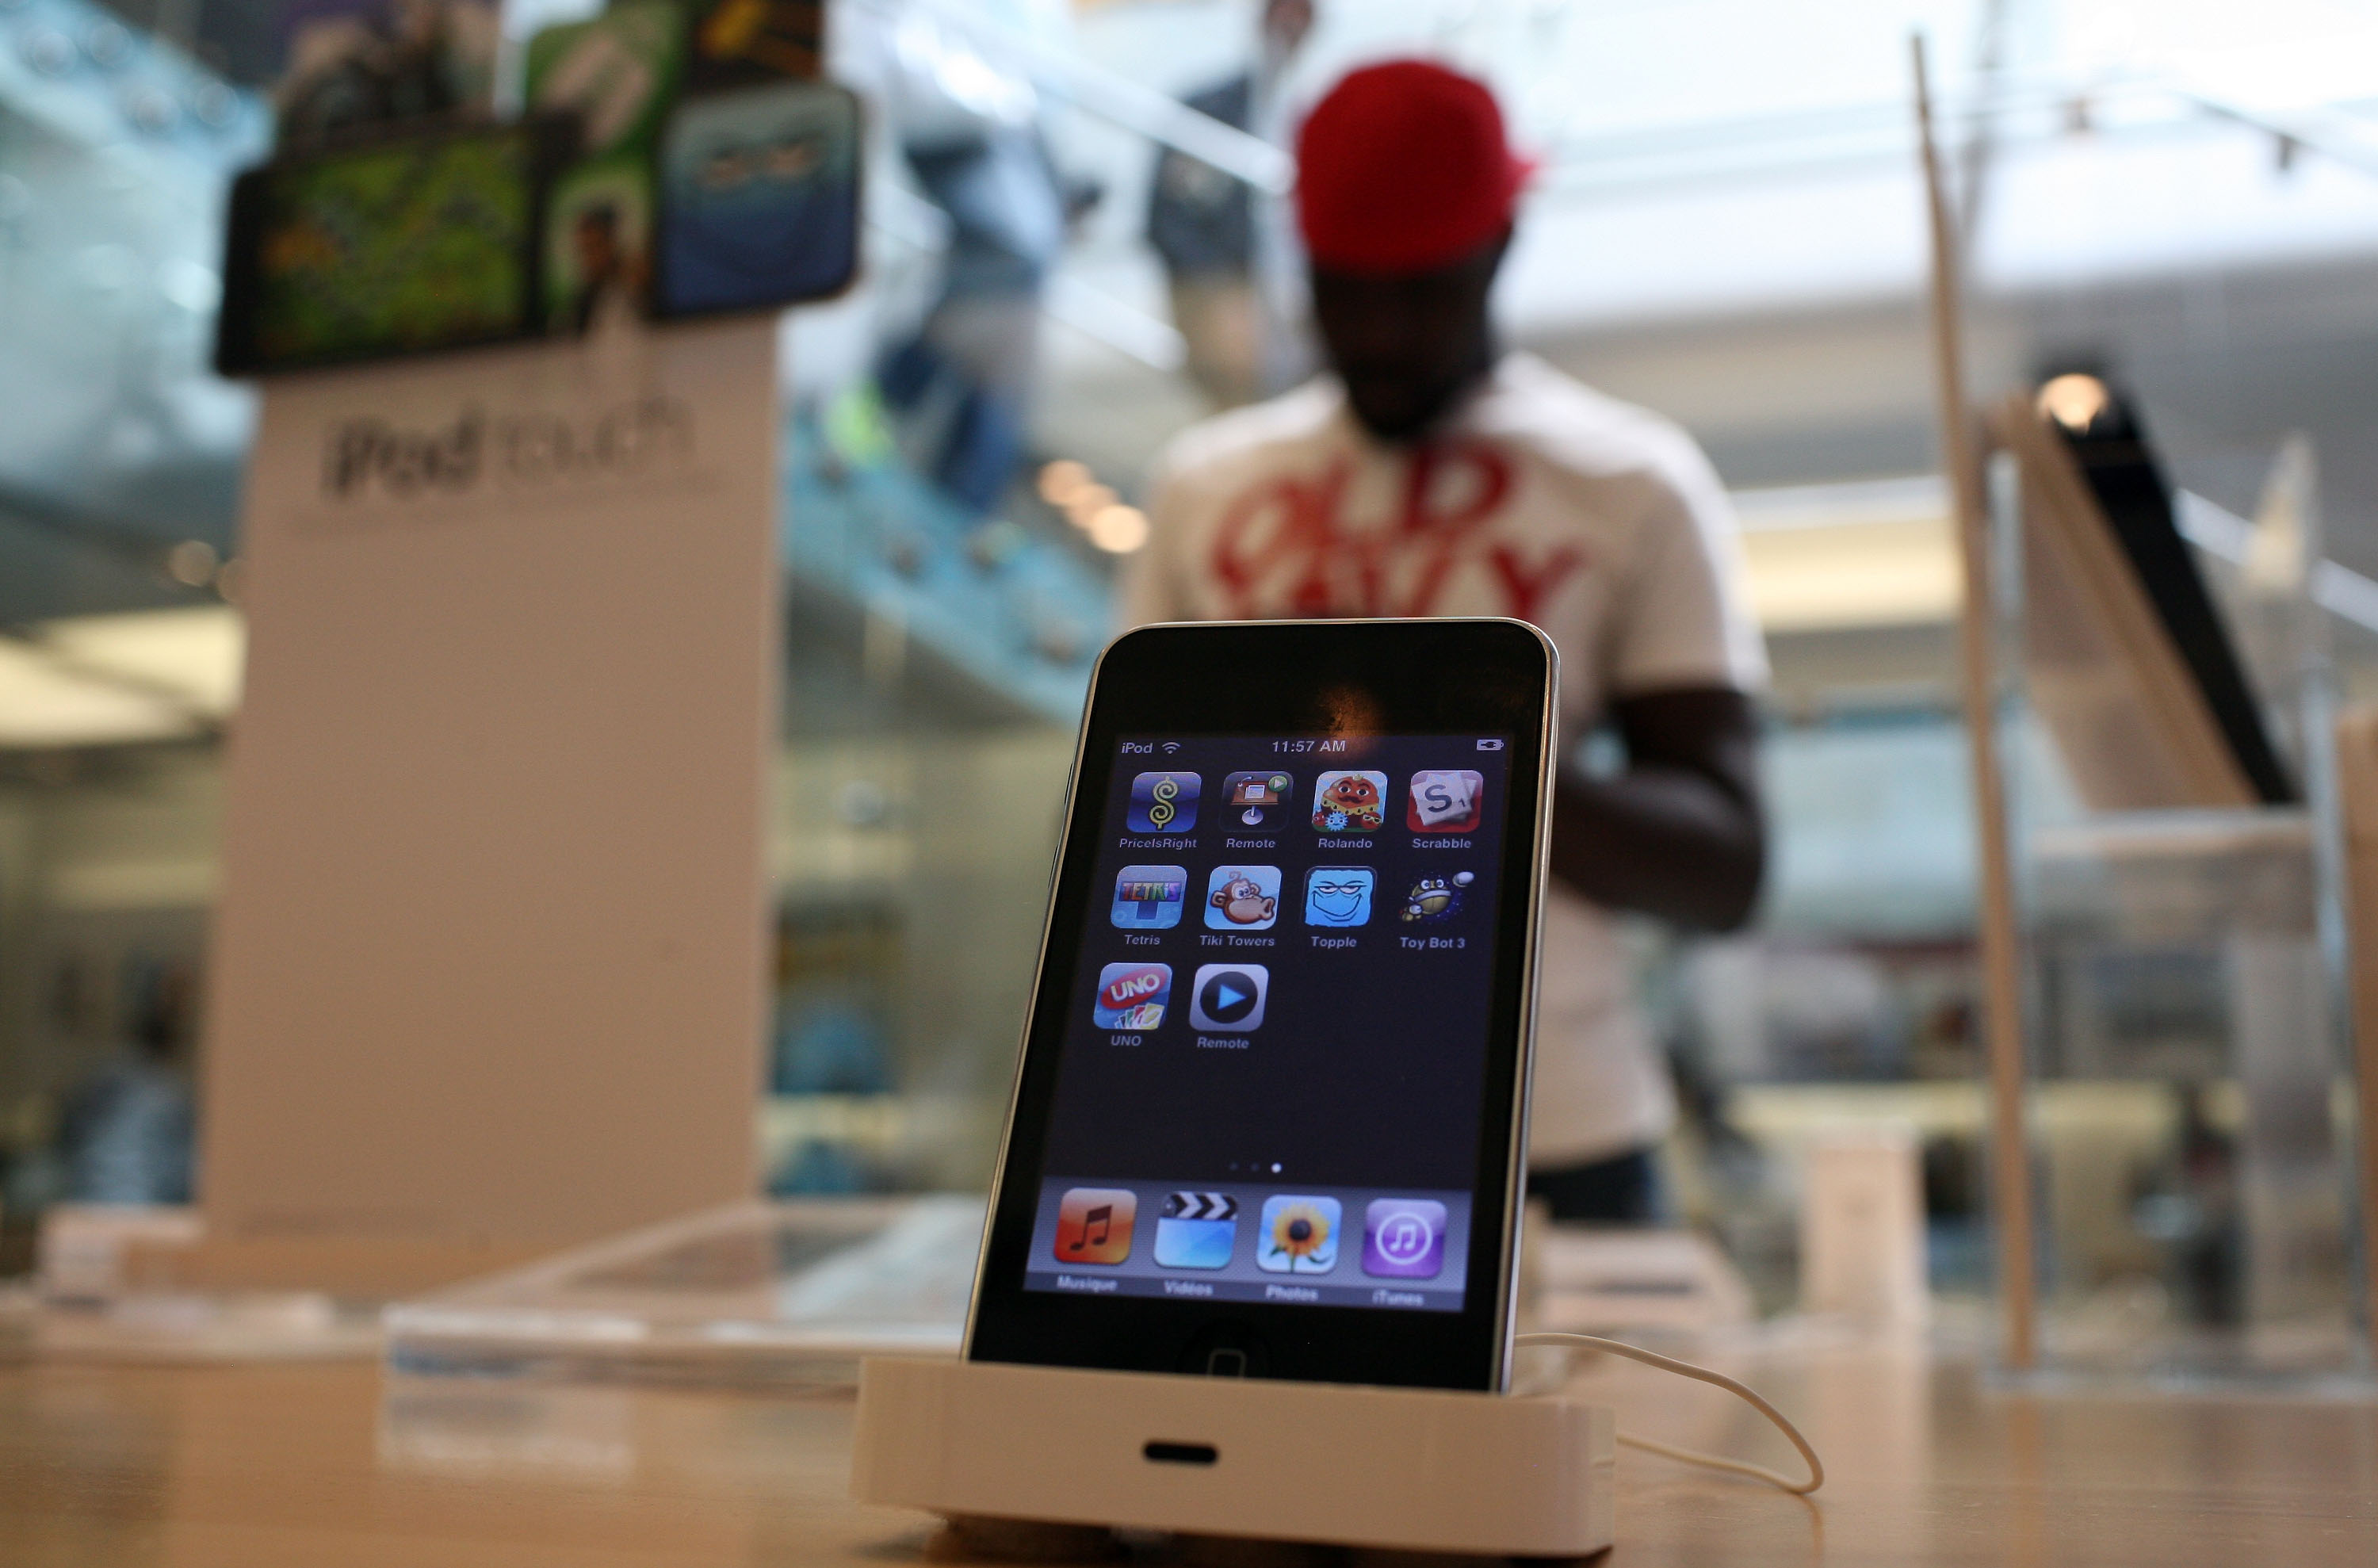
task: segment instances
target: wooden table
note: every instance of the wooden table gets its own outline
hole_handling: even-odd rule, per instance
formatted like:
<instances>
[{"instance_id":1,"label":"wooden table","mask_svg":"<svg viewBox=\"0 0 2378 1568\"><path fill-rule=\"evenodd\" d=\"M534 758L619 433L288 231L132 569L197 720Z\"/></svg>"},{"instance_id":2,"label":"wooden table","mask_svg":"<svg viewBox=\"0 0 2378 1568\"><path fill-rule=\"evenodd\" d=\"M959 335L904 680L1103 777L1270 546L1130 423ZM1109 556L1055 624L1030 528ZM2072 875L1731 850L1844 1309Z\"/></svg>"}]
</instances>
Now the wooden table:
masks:
<instances>
[{"instance_id":1,"label":"wooden table","mask_svg":"<svg viewBox=\"0 0 2378 1568\"><path fill-rule=\"evenodd\" d=\"M845 1562L869 1568L963 1555L929 1518L847 1501L848 1397L384 1380L370 1364L165 1368L51 1364L0 1366L0 1564L7 1568L335 1568L339 1565L541 1568ZM2378 1404L2273 1399L2004 1393L1962 1366L1880 1352L1820 1351L1730 1363L1805 1424L1834 1478L1813 1503L1635 1453L1620 1456L1617 1564L1982 1563L2301 1568L2378 1564ZM1579 1379L1619 1405L1622 1428L1785 1462L1783 1443L1721 1393L1605 1360ZM1193 1547L1172 1554L1193 1564L1328 1565L1327 1552L1232 1545Z\"/></svg>"}]
</instances>

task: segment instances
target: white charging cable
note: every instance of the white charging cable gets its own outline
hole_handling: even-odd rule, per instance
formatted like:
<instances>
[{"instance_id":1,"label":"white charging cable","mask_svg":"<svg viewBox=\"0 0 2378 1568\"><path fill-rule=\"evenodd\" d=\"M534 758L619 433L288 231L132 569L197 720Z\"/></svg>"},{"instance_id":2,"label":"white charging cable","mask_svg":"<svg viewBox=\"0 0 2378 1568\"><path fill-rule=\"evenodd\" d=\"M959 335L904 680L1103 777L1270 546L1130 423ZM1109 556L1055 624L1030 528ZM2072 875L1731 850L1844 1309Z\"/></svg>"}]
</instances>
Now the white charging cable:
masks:
<instances>
[{"instance_id":1,"label":"white charging cable","mask_svg":"<svg viewBox=\"0 0 2378 1568\"><path fill-rule=\"evenodd\" d=\"M1723 1389L1745 1400L1774 1424L1794 1445L1808 1466L1808 1478L1802 1482L1763 1466L1623 1433L1615 1434L1619 1443L1680 1462L1760 1479L1796 1495L1809 1495L1824 1484L1824 1469L1815 1450L1787 1418L1756 1391L1722 1373L1603 1337L1569 1333L1536 1333L1519 1335L1514 1342L1517 1347L1581 1347L1603 1351Z\"/></svg>"}]
</instances>

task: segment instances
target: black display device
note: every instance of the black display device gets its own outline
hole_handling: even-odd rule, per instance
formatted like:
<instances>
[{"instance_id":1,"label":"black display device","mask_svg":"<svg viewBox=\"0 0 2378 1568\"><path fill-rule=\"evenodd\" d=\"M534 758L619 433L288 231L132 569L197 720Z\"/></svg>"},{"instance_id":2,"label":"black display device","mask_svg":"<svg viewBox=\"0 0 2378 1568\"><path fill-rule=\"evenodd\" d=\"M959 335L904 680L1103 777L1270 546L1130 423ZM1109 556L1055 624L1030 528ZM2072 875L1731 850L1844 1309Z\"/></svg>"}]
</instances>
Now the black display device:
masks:
<instances>
[{"instance_id":1,"label":"black display device","mask_svg":"<svg viewBox=\"0 0 2378 1568\"><path fill-rule=\"evenodd\" d=\"M1102 1369L1483 1390L1506 1386L1524 1144L1535 937L1547 836L1557 656L1540 632L1516 620L1428 620L1158 626L1129 633L1106 649L1094 676L967 1338L970 1359Z\"/></svg>"},{"instance_id":2,"label":"black display device","mask_svg":"<svg viewBox=\"0 0 2378 1568\"><path fill-rule=\"evenodd\" d=\"M861 116L857 95L835 83L786 81L686 98L671 108L660 136L656 164L660 210L651 302L653 315L665 320L778 308L828 298L847 289L858 276L861 201Z\"/></svg>"},{"instance_id":3,"label":"black display device","mask_svg":"<svg viewBox=\"0 0 2378 1568\"><path fill-rule=\"evenodd\" d=\"M2295 804L2301 797L2264 722L2260 706L2175 515L2170 489L2135 411L2126 401L2109 392L2104 404L2085 426L2077 428L2052 418L2044 421L2065 443L2138 578L2139 583L2200 691L2241 772L2263 802L2274 805Z\"/></svg>"},{"instance_id":4,"label":"black display device","mask_svg":"<svg viewBox=\"0 0 2378 1568\"><path fill-rule=\"evenodd\" d=\"M573 115L541 115L508 124L462 123L425 132L361 138L286 155L241 174L231 188L215 361L219 373L234 377L512 341L539 332L540 240L549 181L576 151L581 129Z\"/></svg>"}]
</instances>

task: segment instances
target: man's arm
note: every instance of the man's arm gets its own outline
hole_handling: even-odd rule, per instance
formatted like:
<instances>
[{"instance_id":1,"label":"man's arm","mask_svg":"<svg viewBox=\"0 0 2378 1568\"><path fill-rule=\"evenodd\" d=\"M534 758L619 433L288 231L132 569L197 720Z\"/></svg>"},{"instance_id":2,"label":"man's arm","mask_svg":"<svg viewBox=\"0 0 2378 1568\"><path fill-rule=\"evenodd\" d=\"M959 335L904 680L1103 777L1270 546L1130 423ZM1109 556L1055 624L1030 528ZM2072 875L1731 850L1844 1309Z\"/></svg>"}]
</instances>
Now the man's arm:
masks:
<instances>
[{"instance_id":1,"label":"man's arm","mask_svg":"<svg viewBox=\"0 0 2378 1568\"><path fill-rule=\"evenodd\" d=\"M1551 845L1552 873L1583 897L1605 906L1648 912L1686 927L1725 932L1745 923L1756 901L1765 867L1765 827L1757 776L1758 720L1753 701L1742 692L1722 687L1695 687L1647 693L1614 701L1609 713L1626 746L1627 766L1616 776L1597 778L1566 759L1557 773Z\"/></svg>"}]
</instances>

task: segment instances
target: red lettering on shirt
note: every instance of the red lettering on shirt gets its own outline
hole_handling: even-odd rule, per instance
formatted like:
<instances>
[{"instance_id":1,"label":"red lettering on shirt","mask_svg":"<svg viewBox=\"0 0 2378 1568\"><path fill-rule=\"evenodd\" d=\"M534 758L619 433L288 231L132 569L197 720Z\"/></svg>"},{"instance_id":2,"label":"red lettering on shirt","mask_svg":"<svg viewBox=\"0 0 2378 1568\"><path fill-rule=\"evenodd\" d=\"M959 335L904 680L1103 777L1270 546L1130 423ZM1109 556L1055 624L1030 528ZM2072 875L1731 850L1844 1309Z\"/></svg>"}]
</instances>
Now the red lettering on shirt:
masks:
<instances>
[{"instance_id":1,"label":"red lettering on shirt","mask_svg":"<svg viewBox=\"0 0 2378 1568\"><path fill-rule=\"evenodd\" d=\"M1388 526L1351 525L1344 510L1351 465L1342 455L1315 476L1279 475L1256 482L1226 506L1213 540L1209 569L1233 616L1420 616L1435 613L1445 586L1461 569L1476 564L1504 595L1504 613L1531 620L1558 585L1587 563L1586 552L1576 545L1562 546L1531 564L1511 545L1492 542L1492 525L1514 487L1511 461L1499 448L1481 442L1427 444L1411 452L1405 475L1399 514Z\"/></svg>"},{"instance_id":2,"label":"red lettering on shirt","mask_svg":"<svg viewBox=\"0 0 2378 1568\"><path fill-rule=\"evenodd\" d=\"M1558 584L1585 564L1584 552L1574 546L1564 546L1549 553L1539 565L1531 568L1523 563L1517 549L1507 545L1496 545L1487 557L1495 569L1507 594L1507 613L1519 620L1534 621L1537 609Z\"/></svg>"}]
</instances>

